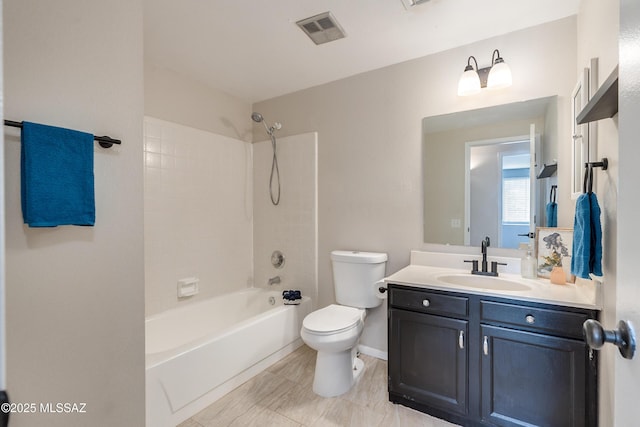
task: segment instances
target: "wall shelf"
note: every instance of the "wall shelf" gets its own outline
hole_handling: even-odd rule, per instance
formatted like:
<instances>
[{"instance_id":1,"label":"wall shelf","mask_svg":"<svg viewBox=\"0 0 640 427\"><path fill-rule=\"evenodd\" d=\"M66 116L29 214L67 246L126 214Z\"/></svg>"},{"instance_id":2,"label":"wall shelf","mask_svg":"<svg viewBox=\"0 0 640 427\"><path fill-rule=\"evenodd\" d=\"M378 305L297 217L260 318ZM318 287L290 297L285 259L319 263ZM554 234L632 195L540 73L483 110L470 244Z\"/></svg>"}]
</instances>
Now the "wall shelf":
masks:
<instances>
[{"instance_id":1,"label":"wall shelf","mask_svg":"<svg viewBox=\"0 0 640 427\"><path fill-rule=\"evenodd\" d=\"M557 169L557 163L552 163L554 164L544 164L543 167L537 176L537 179L541 179L550 177L556 173Z\"/></svg>"},{"instance_id":2,"label":"wall shelf","mask_svg":"<svg viewBox=\"0 0 640 427\"><path fill-rule=\"evenodd\" d=\"M582 124L612 117L618 112L618 67L617 65L610 75L578 115L576 119L577 124Z\"/></svg>"}]
</instances>

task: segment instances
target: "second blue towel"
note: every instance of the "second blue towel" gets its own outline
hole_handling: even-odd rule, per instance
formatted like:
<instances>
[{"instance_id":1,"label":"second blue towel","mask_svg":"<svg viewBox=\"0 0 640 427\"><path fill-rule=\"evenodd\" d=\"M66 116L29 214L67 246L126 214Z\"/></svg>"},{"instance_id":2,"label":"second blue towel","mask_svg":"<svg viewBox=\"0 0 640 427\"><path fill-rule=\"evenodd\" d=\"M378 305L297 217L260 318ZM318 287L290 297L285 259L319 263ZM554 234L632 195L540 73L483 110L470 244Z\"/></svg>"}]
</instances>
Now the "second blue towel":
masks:
<instances>
[{"instance_id":1,"label":"second blue towel","mask_svg":"<svg viewBox=\"0 0 640 427\"><path fill-rule=\"evenodd\" d=\"M557 227L557 203L553 202L549 202L546 206L547 227Z\"/></svg>"}]
</instances>

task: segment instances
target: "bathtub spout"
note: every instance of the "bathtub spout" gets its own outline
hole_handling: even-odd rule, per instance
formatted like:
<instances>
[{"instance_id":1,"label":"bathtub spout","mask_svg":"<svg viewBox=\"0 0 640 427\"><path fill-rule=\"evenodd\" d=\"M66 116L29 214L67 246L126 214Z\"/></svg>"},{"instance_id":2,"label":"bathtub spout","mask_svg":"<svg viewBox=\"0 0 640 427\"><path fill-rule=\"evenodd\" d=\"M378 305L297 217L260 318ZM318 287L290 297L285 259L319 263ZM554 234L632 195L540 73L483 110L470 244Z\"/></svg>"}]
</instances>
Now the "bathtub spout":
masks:
<instances>
[{"instance_id":1,"label":"bathtub spout","mask_svg":"<svg viewBox=\"0 0 640 427\"><path fill-rule=\"evenodd\" d=\"M275 284L279 284L281 283L281 279L280 276L276 276L268 279L268 283L270 286Z\"/></svg>"}]
</instances>

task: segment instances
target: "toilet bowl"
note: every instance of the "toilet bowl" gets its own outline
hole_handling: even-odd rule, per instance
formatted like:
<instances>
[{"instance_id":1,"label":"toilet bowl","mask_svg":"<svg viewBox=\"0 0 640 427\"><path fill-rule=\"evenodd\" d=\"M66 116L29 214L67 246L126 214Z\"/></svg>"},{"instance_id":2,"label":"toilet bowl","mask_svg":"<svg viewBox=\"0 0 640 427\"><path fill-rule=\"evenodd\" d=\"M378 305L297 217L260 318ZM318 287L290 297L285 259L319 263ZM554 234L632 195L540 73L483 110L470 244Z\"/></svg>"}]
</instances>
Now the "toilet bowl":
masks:
<instances>
[{"instance_id":1,"label":"toilet bowl","mask_svg":"<svg viewBox=\"0 0 640 427\"><path fill-rule=\"evenodd\" d=\"M366 313L365 309L342 306L333 304L312 313L305 317L301 331L301 337L307 345L317 351L316 365L313 386L313 391L317 394L324 397L331 397L341 395L349 390L364 368L363 362L356 357L356 346L363 330Z\"/></svg>"}]
</instances>

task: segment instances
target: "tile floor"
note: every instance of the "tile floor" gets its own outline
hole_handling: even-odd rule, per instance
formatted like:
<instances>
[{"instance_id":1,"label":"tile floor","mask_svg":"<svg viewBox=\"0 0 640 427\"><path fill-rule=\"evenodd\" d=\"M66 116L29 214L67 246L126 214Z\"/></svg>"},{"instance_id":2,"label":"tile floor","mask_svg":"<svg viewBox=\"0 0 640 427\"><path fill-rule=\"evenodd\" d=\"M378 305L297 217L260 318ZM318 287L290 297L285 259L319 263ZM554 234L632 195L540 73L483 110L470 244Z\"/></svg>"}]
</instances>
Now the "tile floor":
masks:
<instances>
[{"instance_id":1,"label":"tile floor","mask_svg":"<svg viewBox=\"0 0 640 427\"><path fill-rule=\"evenodd\" d=\"M297 350L255 377L248 381L183 423L179 427L259 426L260 427L317 426L364 427L451 427L453 424L389 402L387 392L387 362L364 355L360 356L365 364L365 370L352 389L344 395L332 398L325 398L315 395L312 390L312 385L316 352L304 345Z\"/></svg>"}]
</instances>

